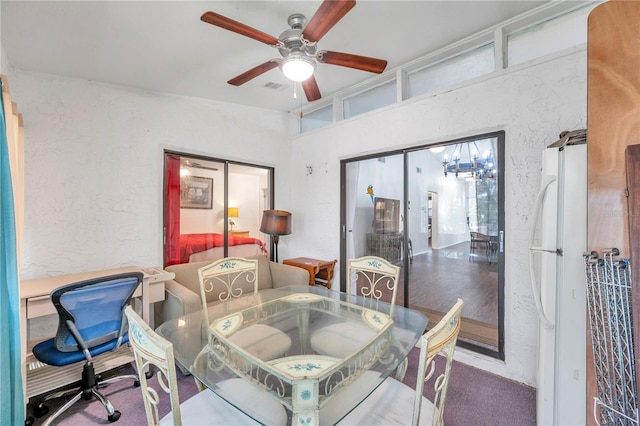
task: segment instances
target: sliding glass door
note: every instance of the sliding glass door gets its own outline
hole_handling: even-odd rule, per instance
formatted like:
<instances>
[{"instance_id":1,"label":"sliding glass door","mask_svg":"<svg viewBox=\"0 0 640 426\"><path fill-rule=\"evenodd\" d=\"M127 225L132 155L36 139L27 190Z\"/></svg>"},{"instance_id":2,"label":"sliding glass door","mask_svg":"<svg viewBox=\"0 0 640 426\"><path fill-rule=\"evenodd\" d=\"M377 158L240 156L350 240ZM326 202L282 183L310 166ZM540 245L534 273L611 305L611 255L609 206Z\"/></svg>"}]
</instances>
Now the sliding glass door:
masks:
<instances>
[{"instance_id":1,"label":"sliding glass door","mask_svg":"<svg viewBox=\"0 0 640 426\"><path fill-rule=\"evenodd\" d=\"M429 324L436 324L459 297L465 301L462 329L459 340L462 346L503 359L504 355L503 337L504 323L503 307L504 291L504 203L502 175L504 144L503 131L463 139L373 156L343 161L343 204L344 234L342 267L348 259L365 255L378 255L402 267L396 303L419 310L429 317ZM347 282L344 272L341 282Z\"/></svg>"},{"instance_id":2,"label":"sliding glass door","mask_svg":"<svg viewBox=\"0 0 640 426\"><path fill-rule=\"evenodd\" d=\"M374 255L385 259L394 264L400 265L403 259L404 233L404 214L402 210L404 204L403 177L403 155L397 154L349 162L345 164L346 190L346 254L347 259L370 255ZM389 300L390 294L382 297ZM357 289L349 289L353 294ZM346 264L343 258L342 264Z\"/></svg>"}]
</instances>

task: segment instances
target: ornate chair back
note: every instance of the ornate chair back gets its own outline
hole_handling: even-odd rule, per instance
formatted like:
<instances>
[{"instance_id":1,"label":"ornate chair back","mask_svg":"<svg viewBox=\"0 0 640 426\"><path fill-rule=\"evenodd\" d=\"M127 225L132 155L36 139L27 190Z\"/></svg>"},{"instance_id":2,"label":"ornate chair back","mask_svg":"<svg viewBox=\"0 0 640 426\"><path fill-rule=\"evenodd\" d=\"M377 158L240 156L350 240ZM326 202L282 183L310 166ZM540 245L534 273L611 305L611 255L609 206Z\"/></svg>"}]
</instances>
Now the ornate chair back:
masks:
<instances>
[{"instance_id":1,"label":"ornate chair back","mask_svg":"<svg viewBox=\"0 0 640 426\"><path fill-rule=\"evenodd\" d=\"M244 379L236 378L221 381L216 384L218 388L217 395L207 389L205 385L194 377L199 392L180 404L178 392L173 345L153 331L130 307L125 311L129 321L130 337L137 366L141 370L153 364L157 369L158 390L151 387L143 374L140 380L148 425L152 426L169 424L181 426L183 421L187 425L253 425L264 424L285 425L287 420L287 414L282 404L272 397ZM171 412L161 419L159 417L160 392L169 393L171 403ZM202 350L193 365L203 362L209 362L209 358L201 355L211 355L210 350ZM227 401L251 401L250 406L242 408L242 412Z\"/></svg>"},{"instance_id":2,"label":"ornate chair back","mask_svg":"<svg viewBox=\"0 0 640 426\"><path fill-rule=\"evenodd\" d=\"M199 269L198 272L200 284L201 296L204 314L209 322L208 313L208 303L218 300L226 302L232 299L252 294L257 295L258 289L258 261L254 259L246 259L238 257L228 257L216 261Z\"/></svg>"},{"instance_id":3,"label":"ornate chair back","mask_svg":"<svg viewBox=\"0 0 640 426\"><path fill-rule=\"evenodd\" d=\"M443 415L450 372L457 340L461 325L461 311L464 302L460 298L438 323L421 337L421 346L417 377L413 418L413 425L419 424L420 413L425 382L432 380L435 394L433 402L434 406L434 411L432 419L432 425L441 425L443 421ZM445 366L444 371L438 374L436 367L435 358L439 355L445 358Z\"/></svg>"},{"instance_id":4,"label":"ornate chair back","mask_svg":"<svg viewBox=\"0 0 640 426\"><path fill-rule=\"evenodd\" d=\"M181 417L173 350L173 345L153 331L129 305L125 310L129 325L129 340L134 352L134 356L138 371L145 371L151 364L157 368L156 376L161 389L157 390L149 386L145 374L140 374L140 382L148 425L158 425L160 421L158 407L160 403L160 396L158 392L169 393L174 425L181 425Z\"/></svg>"},{"instance_id":5,"label":"ornate chair back","mask_svg":"<svg viewBox=\"0 0 640 426\"><path fill-rule=\"evenodd\" d=\"M349 260L348 267L348 280L352 290L348 294L354 293L365 297L370 308L376 309L376 302L381 300L395 305L400 267L394 265L382 258L374 256L366 256Z\"/></svg>"}]
</instances>

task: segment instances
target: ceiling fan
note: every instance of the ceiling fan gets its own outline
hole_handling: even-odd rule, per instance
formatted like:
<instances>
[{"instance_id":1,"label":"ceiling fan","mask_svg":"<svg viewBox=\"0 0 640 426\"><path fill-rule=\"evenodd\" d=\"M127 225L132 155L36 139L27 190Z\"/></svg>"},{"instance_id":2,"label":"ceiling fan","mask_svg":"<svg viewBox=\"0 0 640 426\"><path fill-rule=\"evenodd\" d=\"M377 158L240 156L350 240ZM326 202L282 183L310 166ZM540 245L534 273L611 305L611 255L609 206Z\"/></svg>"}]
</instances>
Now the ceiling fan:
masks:
<instances>
[{"instance_id":1,"label":"ceiling fan","mask_svg":"<svg viewBox=\"0 0 640 426\"><path fill-rule=\"evenodd\" d=\"M251 27L211 11L203 13L201 20L205 22L259 41L278 49L283 58L272 59L253 68L229 80L229 84L239 86L251 80L276 67L280 67L286 77L294 81L300 81L308 101L314 101L321 98L320 90L313 74L317 62L346 67L381 74L386 67L388 61L380 59L333 51L317 51L317 42L341 19L355 6L356 0L325 0L307 24L304 14L294 14L288 17L288 23L291 28L286 30L277 38Z\"/></svg>"}]
</instances>

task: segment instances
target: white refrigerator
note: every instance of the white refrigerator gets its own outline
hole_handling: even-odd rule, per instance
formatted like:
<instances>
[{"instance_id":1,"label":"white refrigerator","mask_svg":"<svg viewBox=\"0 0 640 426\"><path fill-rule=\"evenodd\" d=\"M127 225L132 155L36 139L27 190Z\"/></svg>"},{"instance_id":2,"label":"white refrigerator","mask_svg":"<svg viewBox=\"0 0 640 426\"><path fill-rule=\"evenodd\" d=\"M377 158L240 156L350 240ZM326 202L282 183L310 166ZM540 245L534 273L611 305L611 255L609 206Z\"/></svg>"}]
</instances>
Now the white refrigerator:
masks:
<instances>
[{"instance_id":1,"label":"white refrigerator","mask_svg":"<svg viewBox=\"0 0 640 426\"><path fill-rule=\"evenodd\" d=\"M587 149L586 140L582 139L581 144L549 147L543 153L542 184L536 202L530 234L529 261L532 288L539 319L537 386L537 425L586 425L586 290L583 257L587 244Z\"/></svg>"}]
</instances>

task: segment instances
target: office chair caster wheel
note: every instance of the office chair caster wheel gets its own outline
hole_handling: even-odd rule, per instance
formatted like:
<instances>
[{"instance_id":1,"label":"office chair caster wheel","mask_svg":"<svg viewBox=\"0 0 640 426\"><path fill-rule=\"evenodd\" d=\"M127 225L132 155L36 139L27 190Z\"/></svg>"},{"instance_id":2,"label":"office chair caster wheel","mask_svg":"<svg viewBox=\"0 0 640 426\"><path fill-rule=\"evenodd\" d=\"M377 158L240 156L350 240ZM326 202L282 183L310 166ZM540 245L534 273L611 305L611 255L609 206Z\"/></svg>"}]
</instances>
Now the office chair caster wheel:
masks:
<instances>
[{"instance_id":1,"label":"office chair caster wheel","mask_svg":"<svg viewBox=\"0 0 640 426\"><path fill-rule=\"evenodd\" d=\"M111 422L115 422L120 418L121 414L118 410L115 410L114 413L108 416L108 420Z\"/></svg>"},{"instance_id":2,"label":"office chair caster wheel","mask_svg":"<svg viewBox=\"0 0 640 426\"><path fill-rule=\"evenodd\" d=\"M39 418L45 415L49 412L49 407L48 407L43 403L39 403L33 410L34 417L35 416Z\"/></svg>"},{"instance_id":3,"label":"office chair caster wheel","mask_svg":"<svg viewBox=\"0 0 640 426\"><path fill-rule=\"evenodd\" d=\"M147 380L152 378L153 377L153 373L150 369L149 371L145 372L145 377ZM134 381L134 387L139 387L140 385L140 381L139 379Z\"/></svg>"}]
</instances>

